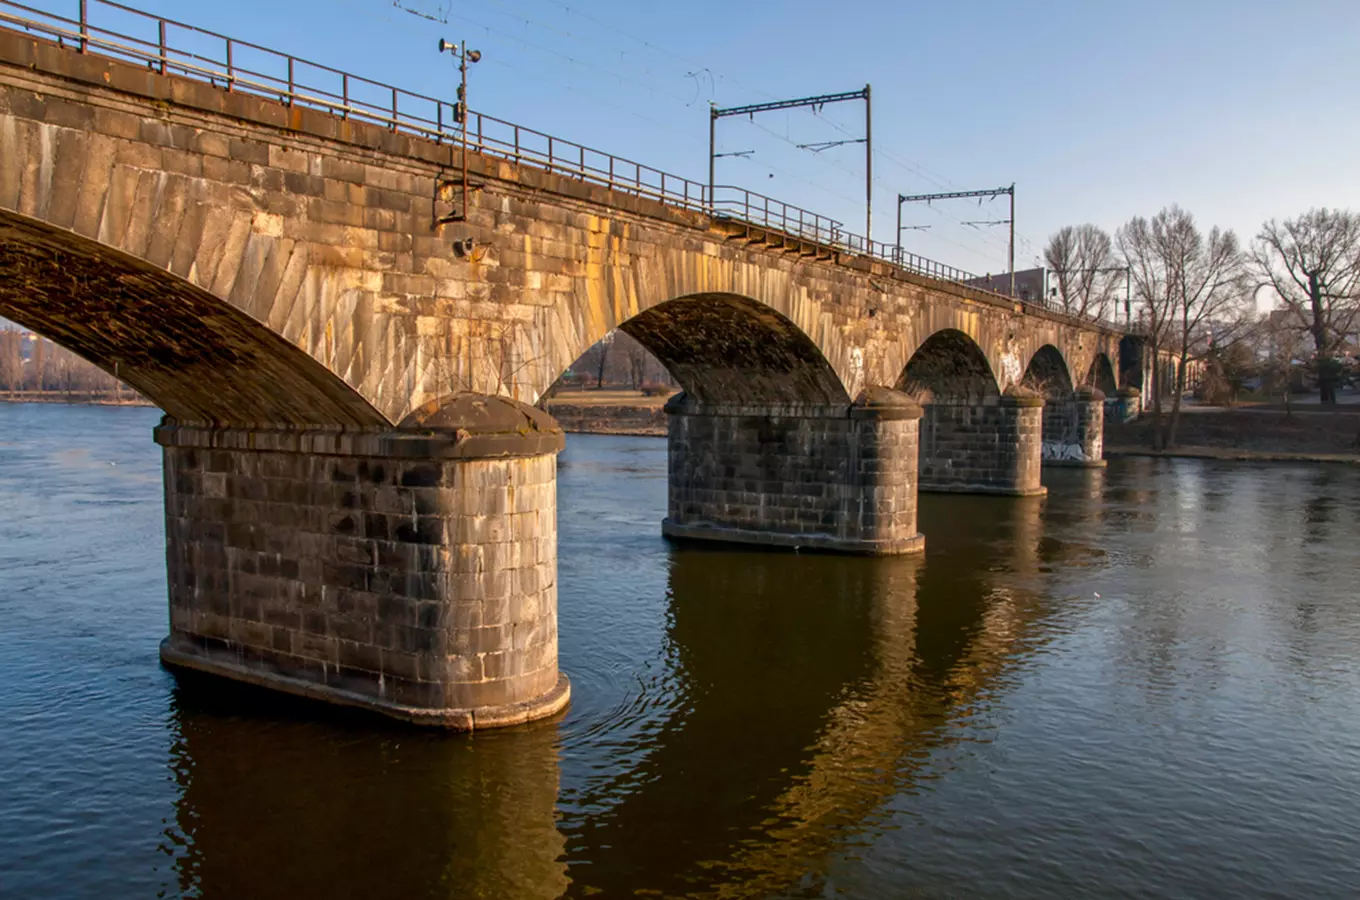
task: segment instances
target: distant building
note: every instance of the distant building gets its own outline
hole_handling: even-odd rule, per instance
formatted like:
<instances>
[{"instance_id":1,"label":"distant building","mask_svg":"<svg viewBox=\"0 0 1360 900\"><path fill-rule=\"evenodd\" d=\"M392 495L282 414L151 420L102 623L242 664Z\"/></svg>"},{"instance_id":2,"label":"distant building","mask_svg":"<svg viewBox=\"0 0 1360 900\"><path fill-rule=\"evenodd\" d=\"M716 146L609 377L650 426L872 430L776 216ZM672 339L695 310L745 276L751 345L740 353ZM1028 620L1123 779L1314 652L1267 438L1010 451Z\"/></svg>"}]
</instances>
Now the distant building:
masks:
<instances>
[{"instance_id":1,"label":"distant building","mask_svg":"<svg viewBox=\"0 0 1360 900\"><path fill-rule=\"evenodd\" d=\"M1042 303L1046 294L1047 270L1043 267L1016 271L1014 277L1015 297L1023 302ZM1011 294L1011 273L1002 273L994 275L990 274L969 280L963 283L1006 296Z\"/></svg>"}]
</instances>

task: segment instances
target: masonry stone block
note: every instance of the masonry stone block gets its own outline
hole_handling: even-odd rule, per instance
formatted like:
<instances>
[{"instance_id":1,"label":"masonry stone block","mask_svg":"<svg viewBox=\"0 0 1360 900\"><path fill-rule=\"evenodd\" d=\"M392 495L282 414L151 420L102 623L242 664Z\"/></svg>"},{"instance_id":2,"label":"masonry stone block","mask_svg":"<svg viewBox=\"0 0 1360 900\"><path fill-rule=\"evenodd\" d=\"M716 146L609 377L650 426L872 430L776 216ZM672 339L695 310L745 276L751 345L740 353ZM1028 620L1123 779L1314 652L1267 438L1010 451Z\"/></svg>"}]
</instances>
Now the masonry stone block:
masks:
<instances>
[{"instance_id":1,"label":"masonry stone block","mask_svg":"<svg viewBox=\"0 0 1360 900\"><path fill-rule=\"evenodd\" d=\"M556 554L542 552L539 544L555 544L555 457L563 435L547 415L505 400L479 399L451 404L417 434L399 431L343 433L325 438L299 430L217 428L165 418L155 436L164 449L171 633L161 648L164 661L422 723L460 729L497 726L552 714L565 706L570 688L556 666ZM533 497L535 529L526 535L514 527L507 491ZM373 510L381 502L414 512L390 517ZM464 414L471 401L493 410L474 421Z\"/></svg>"},{"instance_id":2,"label":"masonry stone block","mask_svg":"<svg viewBox=\"0 0 1360 900\"><path fill-rule=\"evenodd\" d=\"M917 431L921 408L905 395L883 388L872 388L847 407L745 407L698 404L682 393L668 402L669 488L668 513L662 529L670 537L867 554L919 553L925 543L916 526Z\"/></svg>"},{"instance_id":3,"label":"masonry stone block","mask_svg":"<svg viewBox=\"0 0 1360 900\"><path fill-rule=\"evenodd\" d=\"M1041 398L1007 394L980 404L929 403L925 405L920 430L920 491L1017 495L1039 495L1047 491L1040 483L1042 452L1042 421L1044 402Z\"/></svg>"},{"instance_id":4,"label":"masonry stone block","mask_svg":"<svg viewBox=\"0 0 1360 900\"><path fill-rule=\"evenodd\" d=\"M1077 390L1068 397L1048 398L1043 409L1043 433L1042 458L1044 466L1068 466L1094 468L1106 466L1103 457L1103 431L1105 396L1100 390L1086 388Z\"/></svg>"}]
</instances>

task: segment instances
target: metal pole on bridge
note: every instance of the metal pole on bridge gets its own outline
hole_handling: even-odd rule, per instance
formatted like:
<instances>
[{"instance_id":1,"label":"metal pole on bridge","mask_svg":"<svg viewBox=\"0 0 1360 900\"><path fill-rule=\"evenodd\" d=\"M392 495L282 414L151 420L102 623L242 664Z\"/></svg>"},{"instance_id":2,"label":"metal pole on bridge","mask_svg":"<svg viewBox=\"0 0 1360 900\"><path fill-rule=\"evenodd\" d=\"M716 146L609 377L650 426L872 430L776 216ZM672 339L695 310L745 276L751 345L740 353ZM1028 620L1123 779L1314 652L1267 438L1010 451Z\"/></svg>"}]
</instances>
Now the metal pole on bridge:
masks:
<instances>
[{"instance_id":1,"label":"metal pole on bridge","mask_svg":"<svg viewBox=\"0 0 1360 900\"><path fill-rule=\"evenodd\" d=\"M708 203L710 216L716 211L714 192L715 174L715 142L716 122L719 117L716 105L710 100L709 158L708 163Z\"/></svg>"},{"instance_id":2,"label":"metal pole on bridge","mask_svg":"<svg viewBox=\"0 0 1360 900\"><path fill-rule=\"evenodd\" d=\"M1008 264L1010 279L1010 290L1009 294L1012 299L1016 298L1014 252L1015 248L1015 185L1013 182L1009 191L1010 206L1009 227Z\"/></svg>"},{"instance_id":3,"label":"metal pole on bridge","mask_svg":"<svg viewBox=\"0 0 1360 900\"><path fill-rule=\"evenodd\" d=\"M865 252L872 255L872 240L871 236L872 220L872 142L871 119L871 85L867 83L864 90L865 110L866 179L866 224L865 237L866 243Z\"/></svg>"}]
</instances>

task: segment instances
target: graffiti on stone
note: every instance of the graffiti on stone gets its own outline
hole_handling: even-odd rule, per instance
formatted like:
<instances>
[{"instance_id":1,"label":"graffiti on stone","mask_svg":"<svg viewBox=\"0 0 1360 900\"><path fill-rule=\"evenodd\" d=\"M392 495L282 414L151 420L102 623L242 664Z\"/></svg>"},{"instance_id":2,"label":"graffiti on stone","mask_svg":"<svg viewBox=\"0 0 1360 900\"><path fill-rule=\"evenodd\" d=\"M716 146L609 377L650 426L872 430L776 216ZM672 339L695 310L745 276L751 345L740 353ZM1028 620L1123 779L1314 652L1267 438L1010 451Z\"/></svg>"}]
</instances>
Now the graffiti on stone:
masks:
<instances>
[{"instance_id":1,"label":"graffiti on stone","mask_svg":"<svg viewBox=\"0 0 1360 900\"><path fill-rule=\"evenodd\" d=\"M1041 451L1042 459L1048 461L1061 461L1086 462L1088 458L1081 444L1058 441L1043 441Z\"/></svg>"}]
</instances>

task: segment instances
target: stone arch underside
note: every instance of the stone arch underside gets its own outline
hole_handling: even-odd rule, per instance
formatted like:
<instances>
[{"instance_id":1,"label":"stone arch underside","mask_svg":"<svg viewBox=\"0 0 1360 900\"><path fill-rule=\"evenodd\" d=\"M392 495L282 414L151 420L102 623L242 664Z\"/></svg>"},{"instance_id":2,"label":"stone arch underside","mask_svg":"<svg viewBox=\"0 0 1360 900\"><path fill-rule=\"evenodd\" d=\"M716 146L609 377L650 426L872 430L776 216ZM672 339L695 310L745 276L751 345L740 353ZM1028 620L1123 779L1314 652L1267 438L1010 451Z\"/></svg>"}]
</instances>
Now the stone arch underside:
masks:
<instances>
[{"instance_id":1,"label":"stone arch underside","mask_svg":"<svg viewBox=\"0 0 1360 900\"><path fill-rule=\"evenodd\" d=\"M1001 396L997 380L983 351L974 340L960 330L945 329L930 336L911 357L895 385L896 389L915 397L919 402L972 405L985 403Z\"/></svg>"},{"instance_id":2,"label":"stone arch underside","mask_svg":"<svg viewBox=\"0 0 1360 900\"><path fill-rule=\"evenodd\" d=\"M1104 352L1100 352L1095 355L1085 379L1086 386L1093 387L1101 391L1108 397L1113 397L1118 389L1114 368L1109 357Z\"/></svg>"},{"instance_id":3,"label":"stone arch underside","mask_svg":"<svg viewBox=\"0 0 1360 900\"><path fill-rule=\"evenodd\" d=\"M818 347L798 326L776 310L750 298L729 294L712 293L681 297L653 306L621 324L620 329L637 340L666 367L691 398L703 404L754 405L830 405L850 403L846 389Z\"/></svg>"},{"instance_id":4,"label":"stone arch underside","mask_svg":"<svg viewBox=\"0 0 1360 900\"><path fill-rule=\"evenodd\" d=\"M171 273L101 243L0 208L0 315L42 334L126 382L176 419L226 425L386 427L388 420L340 378L271 329L208 292Z\"/></svg>"},{"instance_id":5,"label":"stone arch underside","mask_svg":"<svg viewBox=\"0 0 1360 900\"><path fill-rule=\"evenodd\" d=\"M1044 344L1032 357L1021 381L1022 386L1036 392L1049 399L1059 399L1069 397L1074 389L1073 381L1067 364L1061 352L1051 344Z\"/></svg>"}]
</instances>

